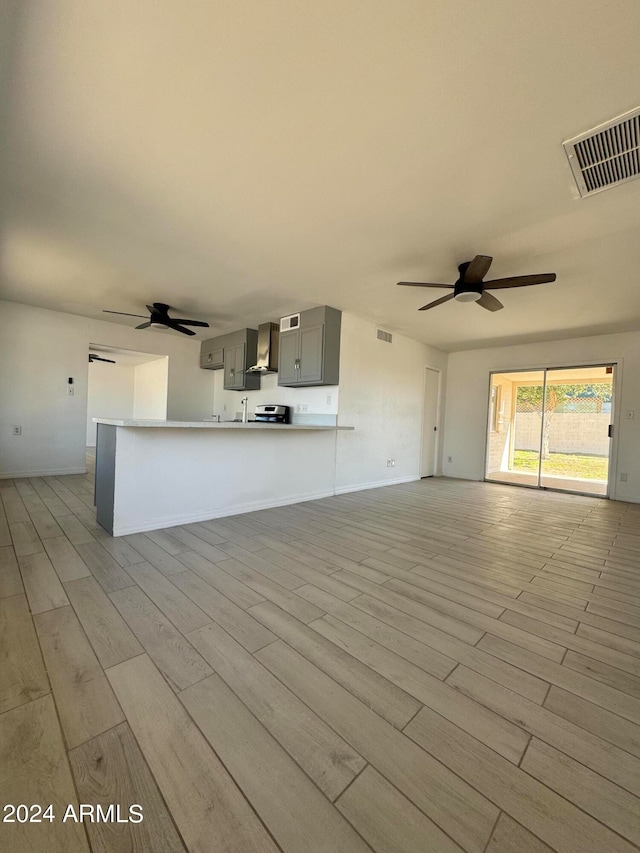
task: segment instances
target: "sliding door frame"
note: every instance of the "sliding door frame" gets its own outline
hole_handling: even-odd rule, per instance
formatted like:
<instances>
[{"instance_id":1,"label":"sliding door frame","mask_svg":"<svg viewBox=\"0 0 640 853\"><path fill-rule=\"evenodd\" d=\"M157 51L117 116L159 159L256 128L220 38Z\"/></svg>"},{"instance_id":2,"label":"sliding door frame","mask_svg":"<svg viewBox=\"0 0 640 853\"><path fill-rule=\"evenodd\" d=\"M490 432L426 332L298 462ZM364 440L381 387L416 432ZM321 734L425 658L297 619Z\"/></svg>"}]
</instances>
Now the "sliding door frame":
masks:
<instances>
[{"instance_id":1,"label":"sliding door frame","mask_svg":"<svg viewBox=\"0 0 640 853\"><path fill-rule=\"evenodd\" d=\"M623 361L620 357L615 359L591 360L580 362L555 363L542 365L490 370L488 379L487 416L483 477L484 481L507 485L515 485L525 488L581 495L603 499L615 499L617 481L618 425L620 418L620 394L622 378ZM547 372L555 370L580 369L590 367L613 367L613 381L612 386L613 402L610 421L612 433L609 446L607 490L607 494L598 496L591 493L557 488L541 485L542 457L542 440L545 416L544 408L546 399ZM540 435L540 447L538 465L538 485L518 484L487 477L487 467L489 455L489 445L491 430L491 394L494 376L502 374L531 373L536 371L543 372L542 413Z\"/></svg>"}]
</instances>

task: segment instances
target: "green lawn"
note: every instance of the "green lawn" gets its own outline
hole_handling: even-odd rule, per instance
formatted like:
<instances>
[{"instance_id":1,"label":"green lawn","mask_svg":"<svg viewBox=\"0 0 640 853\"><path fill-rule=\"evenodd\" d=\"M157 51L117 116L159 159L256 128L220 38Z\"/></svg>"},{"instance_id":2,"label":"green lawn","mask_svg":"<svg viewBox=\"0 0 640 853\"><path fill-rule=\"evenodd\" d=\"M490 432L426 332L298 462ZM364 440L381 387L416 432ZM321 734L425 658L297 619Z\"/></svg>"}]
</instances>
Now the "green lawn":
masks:
<instances>
[{"instance_id":1,"label":"green lawn","mask_svg":"<svg viewBox=\"0 0 640 853\"><path fill-rule=\"evenodd\" d=\"M594 480L607 480L608 474L608 459L604 457L589 456L561 453L551 453L548 460L543 460L542 469L544 474ZM538 468L539 454L533 451L514 451L513 462L513 470L537 473Z\"/></svg>"}]
</instances>

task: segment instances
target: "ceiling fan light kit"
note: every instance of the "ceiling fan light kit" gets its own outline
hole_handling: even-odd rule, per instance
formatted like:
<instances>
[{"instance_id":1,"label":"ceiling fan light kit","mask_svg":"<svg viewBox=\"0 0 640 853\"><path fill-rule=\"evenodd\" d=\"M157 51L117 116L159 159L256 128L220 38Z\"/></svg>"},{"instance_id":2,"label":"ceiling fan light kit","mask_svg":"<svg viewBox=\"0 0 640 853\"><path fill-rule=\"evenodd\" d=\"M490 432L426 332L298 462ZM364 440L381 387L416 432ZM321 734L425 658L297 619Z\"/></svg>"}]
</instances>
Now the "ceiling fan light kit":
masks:
<instances>
[{"instance_id":1,"label":"ceiling fan light kit","mask_svg":"<svg viewBox=\"0 0 640 853\"><path fill-rule=\"evenodd\" d=\"M432 287L449 289L453 292L421 307L420 311L428 310L452 299L461 302L475 302L487 310L494 312L503 308L503 304L488 291L496 289L505 289L553 282L556 278L556 273L549 273L510 277L484 282L484 277L487 273L493 260L491 256L476 255L472 261L460 264L458 268L459 278L453 285L438 283L412 282L398 282L398 286L427 287Z\"/></svg>"}]
</instances>

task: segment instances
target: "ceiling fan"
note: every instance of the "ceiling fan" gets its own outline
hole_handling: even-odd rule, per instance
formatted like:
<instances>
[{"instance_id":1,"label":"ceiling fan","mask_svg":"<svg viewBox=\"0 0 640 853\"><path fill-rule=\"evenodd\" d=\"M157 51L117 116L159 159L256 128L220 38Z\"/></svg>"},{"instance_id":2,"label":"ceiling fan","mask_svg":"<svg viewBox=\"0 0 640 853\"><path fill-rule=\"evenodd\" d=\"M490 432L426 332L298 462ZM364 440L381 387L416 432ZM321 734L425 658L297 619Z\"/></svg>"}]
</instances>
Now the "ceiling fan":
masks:
<instances>
[{"instance_id":1,"label":"ceiling fan","mask_svg":"<svg viewBox=\"0 0 640 853\"><path fill-rule=\"evenodd\" d=\"M146 320L146 322L135 327L137 329L143 329L153 326L160 328L172 329L187 335L194 336L195 332L183 327L186 326L209 327L208 322L193 320L170 318L168 312L171 306L163 303L153 303L153 305L145 305L150 313L148 320L144 315L131 314L124 312L111 311L103 309L104 313L118 314L124 316L128 316L139 317Z\"/></svg>"},{"instance_id":2,"label":"ceiling fan","mask_svg":"<svg viewBox=\"0 0 640 853\"><path fill-rule=\"evenodd\" d=\"M89 353L89 358L88 356L89 363L94 363L92 362L98 361L116 364L116 361L98 356L98 355L93 353Z\"/></svg>"},{"instance_id":3,"label":"ceiling fan","mask_svg":"<svg viewBox=\"0 0 640 853\"><path fill-rule=\"evenodd\" d=\"M427 310L455 298L459 302L476 302L482 307L490 311L498 311L505 306L487 290L502 289L548 283L556 280L556 273L549 273L510 277L484 282L483 280L491 265L493 258L489 256L476 255L472 261L463 263L458 266L459 278L453 285L434 283L398 282L399 286L431 287L452 289L453 292L421 307L420 311Z\"/></svg>"}]
</instances>

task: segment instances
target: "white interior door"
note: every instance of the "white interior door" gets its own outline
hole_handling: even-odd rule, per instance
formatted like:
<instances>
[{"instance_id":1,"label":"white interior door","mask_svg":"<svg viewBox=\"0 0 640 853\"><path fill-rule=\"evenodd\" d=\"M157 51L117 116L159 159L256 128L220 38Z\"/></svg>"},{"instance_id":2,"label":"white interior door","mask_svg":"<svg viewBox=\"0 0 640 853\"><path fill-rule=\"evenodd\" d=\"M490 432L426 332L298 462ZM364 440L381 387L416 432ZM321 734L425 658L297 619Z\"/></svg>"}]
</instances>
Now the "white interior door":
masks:
<instances>
[{"instance_id":1,"label":"white interior door","mask_svg":"<svg viewBox=\"0 0 640 853\"><path fill-rule=\"evenodd\" d=\"M429 477L434 475L436 467L435 461L437 442L438 410L439 371L429 368L425 368L424 394L423 427L421 465L421 477Z\"/></svg>"}]
</instances>

